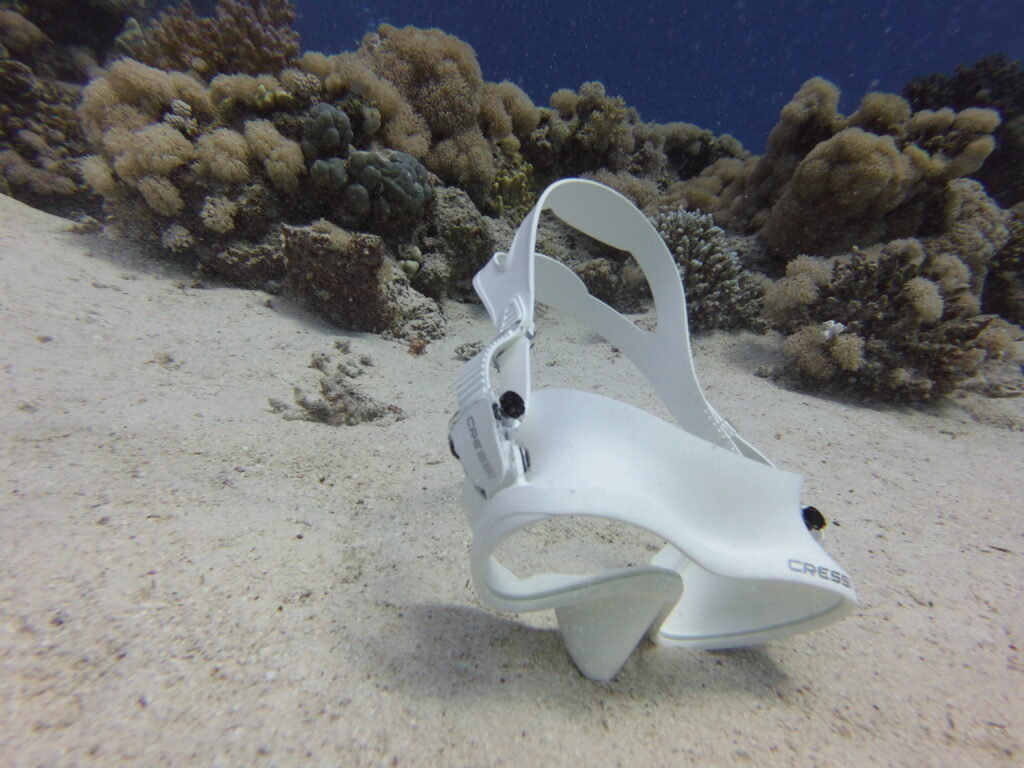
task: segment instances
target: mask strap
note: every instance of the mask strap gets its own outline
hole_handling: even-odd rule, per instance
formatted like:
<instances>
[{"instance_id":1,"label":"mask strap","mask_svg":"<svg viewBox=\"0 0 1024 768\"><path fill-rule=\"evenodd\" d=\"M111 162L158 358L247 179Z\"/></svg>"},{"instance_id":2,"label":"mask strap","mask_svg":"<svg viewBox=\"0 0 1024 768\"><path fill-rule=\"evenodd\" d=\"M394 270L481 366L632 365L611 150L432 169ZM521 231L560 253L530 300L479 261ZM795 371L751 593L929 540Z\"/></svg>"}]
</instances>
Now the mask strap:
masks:
<instances>
[{"instance_id":1,"label":"mask strap","mask_svg":"<svg viewBox=\"0 0 1024 768\"><path fill-rule=\"evenodd\" d=\"M499 253L474 277L474 285L499 333L508 330L515 321L522 323L522 338L497 359L499 363L499 390L519 393L527 410L530 390L529 341L534 336L533 309L535 300L559 309L595 331L625 354L646 376L680 427L703 439L771 466L765 457L737 434L735 429L705 400L693 366L682 282L677 267L662 238L649 220L619 193L593 181L568 178L549 186L519 227L509 253ZM656 330L644 331L599 299L591 295L577 275L560 263L536 252L536 234L542 210L549 210L565 223L592 238L633 255L651 287L657 318Z\"/></svg>"}]
</instances>

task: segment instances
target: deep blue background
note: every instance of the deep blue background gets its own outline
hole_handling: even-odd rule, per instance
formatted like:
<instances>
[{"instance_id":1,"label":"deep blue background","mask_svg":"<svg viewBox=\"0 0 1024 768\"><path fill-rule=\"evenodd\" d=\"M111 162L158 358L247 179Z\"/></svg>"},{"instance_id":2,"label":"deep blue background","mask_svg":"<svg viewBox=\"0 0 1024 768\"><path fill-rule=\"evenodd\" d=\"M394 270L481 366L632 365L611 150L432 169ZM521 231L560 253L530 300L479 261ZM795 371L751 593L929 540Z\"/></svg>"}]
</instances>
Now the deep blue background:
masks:
<instances>
[{"instance_id":1,"label":"deep blue background","mask_svg":"<svg viewBox=\"0 0 1024 768\"><path fill-rule=\"evenodd\" d=\"M647 121L684 121L739 138L749 150L761 152L779 111L804 80L821 74L842 88L842 110L849 114L868 90L899 92L910 78L937 72L952 73L955 66L1001 50L1013 58L1024 58L1024 0L977 0L970 2L903 0L692 0L662 0L563 2L556 0L499 0L454 2L295 0L303 49L333 53L356 48L364 33L383 23L437 27L473 45L487 81L516 81L537 104L546 106L552 91L591 80L602 80L610 94L620 95Z\"/></svg>"}]
</instances>

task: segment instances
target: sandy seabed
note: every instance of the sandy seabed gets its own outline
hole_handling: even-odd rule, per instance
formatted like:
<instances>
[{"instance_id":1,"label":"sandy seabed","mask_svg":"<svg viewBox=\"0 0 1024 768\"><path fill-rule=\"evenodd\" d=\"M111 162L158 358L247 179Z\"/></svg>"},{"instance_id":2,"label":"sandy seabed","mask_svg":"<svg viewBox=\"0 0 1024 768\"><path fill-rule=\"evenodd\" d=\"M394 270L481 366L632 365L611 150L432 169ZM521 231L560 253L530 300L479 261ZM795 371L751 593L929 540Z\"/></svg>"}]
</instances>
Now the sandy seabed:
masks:
<instances>
[{"instance_id":1,"label":"sandy seabed","mask_svg":"<svg viewBox=\"0 0 1024 768\"><path fill-rule=\"evenodd\" d=\"M795 392L754 374L776 351L772 336L717 333L695 337L697 371L715 407L779 466L805 475L805 497L830 517L826 548L854 576L862 606L841 624L751 650L710 654L642 645L611 684L592 684L573 668L549 615L498 616L483 608L468 582L469 531L460 506L462 471L445 444L459 344L491 338L480 307L449 305L449 334L414 357L403 342L337 331L278 297L227 287L194 287L190 276L132 253L126 244L68 232L66 222L0 196L3 482L0 531L0 764L19 766L137 765L310 766L389 765L660 765L955 766L1019 765L1024 758L1024 401L967 395L928 409L873 407ZM548 317L537 343L535 369L542 383L579 386L662 411L619 354L585 329ZM309 363L320 352L359 362L358 389L406 415L342 428L281 417L267 400L291 400L294 386L314 393L320 374Z\"/></svg>"}]
</instances>

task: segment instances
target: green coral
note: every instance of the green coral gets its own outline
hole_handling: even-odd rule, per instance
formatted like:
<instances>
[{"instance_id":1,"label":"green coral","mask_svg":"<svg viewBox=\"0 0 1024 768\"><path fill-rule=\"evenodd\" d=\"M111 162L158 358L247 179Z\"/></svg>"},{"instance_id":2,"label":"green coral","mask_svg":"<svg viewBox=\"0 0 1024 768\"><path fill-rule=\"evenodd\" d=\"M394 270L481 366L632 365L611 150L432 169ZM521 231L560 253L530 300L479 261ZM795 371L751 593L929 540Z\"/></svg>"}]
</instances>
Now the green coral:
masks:
<instances>
[{"instance_id":1,"label":"green coral","mask_svg":"<svg viewBox=\"0 0 1024 768\"><path fill-rule=\"evenodd\" d=\"M350 182L343 193L340 214L345 223L351 226L372 226L375 231L385 233L407 233L418 223L434 193L426 169L413 156L394 150L352 151L347 169Z\"/></svg>"},{"instance_id":2,"label":"green coral","mask_svg":"<svg viewBox=\"0 0 1024 768\"><path fill-rule=\"evenodd\" d=\"M327 159L316 159L310 167L310 176L313 184L326 193L328 197L332 197L343 192L348 182L348 177L345 159L335 157Z\"/></svg>"},{"instance_id":3,"label":"green coral","mask_svg":"<svg viewBox=\"0 0 1024 768\"><path fill-rule=\"evenodd\" d=\"M487 202L488 211L496 215L516 221L521 219L530 211L537 197L534 182L533 167L518 153L504 153L500 165L491 186L491 194Z\"/></svg>"},{"instance_id":4,"label":"green coral","mask_svg":"<svg viewBox=\"0 0 1024 768\"><path fill-rule=\"evenodd\" d=\"M284 110L288 110L294 108L297 103L296 97L282 88L269 89L262 83L257 86L256 93L254 97L254 104L257 108L265 111Z\"/></svg>"},{"instance_id":5,"label":"green coral","mask_svg":"<svg viewBox=\"0 0 1024 768\"><path fill-rule=\"evenodd\" d=\"M302 151L308 162L318 158L345 157L348 153L348 147L354 136L350 119L345 112L327 103L318 103L309 110L308 117L303 126L303 138L301 142Z\"/></svg>"}]
</instances>

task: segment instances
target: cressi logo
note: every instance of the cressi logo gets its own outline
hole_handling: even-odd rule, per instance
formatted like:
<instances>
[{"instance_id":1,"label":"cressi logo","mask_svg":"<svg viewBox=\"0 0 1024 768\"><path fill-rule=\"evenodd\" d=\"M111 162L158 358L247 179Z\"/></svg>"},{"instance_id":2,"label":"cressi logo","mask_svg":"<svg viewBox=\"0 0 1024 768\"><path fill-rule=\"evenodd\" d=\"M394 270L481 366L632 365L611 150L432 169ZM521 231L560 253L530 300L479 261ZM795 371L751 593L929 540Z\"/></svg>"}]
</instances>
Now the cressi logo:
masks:
<instances>
[{"instance_id":1,"label":"cressi logo","mask_svg":"<svg viewBox=\"0 0 1024 768\"><path fill-rule=\"evenodd\" d=\"M493 479L496 474L494 469L491 464L481 441L479 438L477 429L474 418L471 416L466 418L466 426L472 439L472 446L477 459L482 468L489 479Z\"/></svg>"},{"instance_id":2,"label":"cressi logo","mask_svg":"<svg viewBox=\"0 0 1024 768\"><path fill-rule=\"evenodd\" d=\"M847 588L851 588L852 586L848 576L843 572L819 565L797 559L788 559L788 567L791 571L839 584Z\"/></svg>"}]
</instances>

